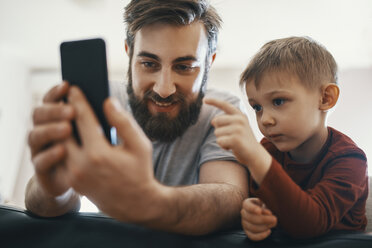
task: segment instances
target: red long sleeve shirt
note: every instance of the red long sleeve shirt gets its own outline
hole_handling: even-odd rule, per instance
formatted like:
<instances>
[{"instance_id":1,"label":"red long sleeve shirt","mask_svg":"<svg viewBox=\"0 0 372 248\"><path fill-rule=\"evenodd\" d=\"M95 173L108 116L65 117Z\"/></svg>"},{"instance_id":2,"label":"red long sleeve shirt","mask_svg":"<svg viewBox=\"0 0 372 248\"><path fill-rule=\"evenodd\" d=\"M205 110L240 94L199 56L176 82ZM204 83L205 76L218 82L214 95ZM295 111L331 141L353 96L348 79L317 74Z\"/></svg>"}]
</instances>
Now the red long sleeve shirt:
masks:
<instances>
[{"instance_id":1,"label":"red long sleeve shirt","mask_svg":"<svg viewBox=\"0 0 372 248\"><path fill-rule=\"evenodd\" d=\"M278 218L278 226L291 236L298 238L304 238L317 236L332 230L364 230L367 223L365 212L366 200L368 196L368 186L367 161L364 152L348 137L335 129L328 127L328 139L316 158L309 164L301 164L291 160L287 153L280 152L273 144L266 139L261 140L262 145L266 148L273 157L272 165L259 187L250 177L250 197L259 197Z\"/></svg>"}]
</instances>

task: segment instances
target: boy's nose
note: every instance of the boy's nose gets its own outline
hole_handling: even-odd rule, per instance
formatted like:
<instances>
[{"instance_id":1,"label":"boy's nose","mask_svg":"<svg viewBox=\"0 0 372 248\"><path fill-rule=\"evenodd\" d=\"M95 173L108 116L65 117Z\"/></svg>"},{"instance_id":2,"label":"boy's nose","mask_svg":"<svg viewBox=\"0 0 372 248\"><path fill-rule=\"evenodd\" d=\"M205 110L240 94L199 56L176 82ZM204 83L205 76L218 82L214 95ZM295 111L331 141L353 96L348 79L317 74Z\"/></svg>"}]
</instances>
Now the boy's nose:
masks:
<instances>
[{"instance_id":1,"label":"boy's nose","mask_svg":"<svg viewBox=\"0 0 372 248\"><path fill-rule=\"evenodd\" d=\"M164 98L165 98L175 93L176 91L176 87L172 73L173 72L169 69L164 68L160 73L157 78L155 83L153 87L153 91L157 93L160 96Z\"/></svg>"},{"instance_id":2,"label":"boy's nose","mask_svg":"<svg viewBox=\"0 0 372 248\"><path fill-rule=\"evenodd\" d=\"M274 118L269 112L265 111L264 111L261 116L261 121L262 125L266 126L270 125L274 125L275 124L275 120Z\"/></svg>"}]
</instances>

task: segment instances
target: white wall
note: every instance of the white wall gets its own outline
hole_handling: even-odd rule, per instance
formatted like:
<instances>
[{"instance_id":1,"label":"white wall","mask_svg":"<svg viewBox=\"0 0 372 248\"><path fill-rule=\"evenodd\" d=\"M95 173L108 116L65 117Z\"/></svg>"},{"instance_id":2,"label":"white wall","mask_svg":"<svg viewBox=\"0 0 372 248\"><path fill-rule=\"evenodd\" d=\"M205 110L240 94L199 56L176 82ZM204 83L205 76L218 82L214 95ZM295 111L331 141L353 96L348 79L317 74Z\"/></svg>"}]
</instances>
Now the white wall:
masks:
<instances>
[{"instance_id":1,"label":"white wall","mask_svg":"<svg viewBox=\"0 0 372 248\"><path fill-rule=\"evenodd\" d=\"M4 200L12 197L20 165L25 151L25 145L29 123L29 118L31 110L31 97L28 85L28 79L29 73L27 65L16 54L13 50L0 48L0 66L1 70L0 77L0 160L0 194Z\"/></svg>"}]
</instances>

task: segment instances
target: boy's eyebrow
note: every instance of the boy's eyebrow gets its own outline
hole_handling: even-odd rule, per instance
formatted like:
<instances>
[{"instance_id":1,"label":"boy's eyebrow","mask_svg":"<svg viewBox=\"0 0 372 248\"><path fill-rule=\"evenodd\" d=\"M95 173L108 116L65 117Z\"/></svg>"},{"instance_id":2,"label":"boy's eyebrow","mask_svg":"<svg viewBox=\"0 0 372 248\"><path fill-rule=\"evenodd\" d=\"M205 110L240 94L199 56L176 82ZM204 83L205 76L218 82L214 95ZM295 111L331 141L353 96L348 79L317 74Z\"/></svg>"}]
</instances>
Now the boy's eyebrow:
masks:
<instances>
[{"instance_id":1,"label":"boy's eyebrow","mask_svg":"<svg viewBox=\"0 0 372 248\"><path fill-rule=\"evenodd\" d=\"M250 105L251 105L256 102L253 98L248 98L248 101Z\"/></svg>"},{"instance_id":2,"label":"boy's eyebrow","mask_svg":"<svg viewBox=\"0 0 372 248\"><path fill-rule=\"evenodd\" d=\"M290 91L284 90L275 90L265 93L266 96L269 96L280 93L290 93Z\"/></svg>"}]
</instances>

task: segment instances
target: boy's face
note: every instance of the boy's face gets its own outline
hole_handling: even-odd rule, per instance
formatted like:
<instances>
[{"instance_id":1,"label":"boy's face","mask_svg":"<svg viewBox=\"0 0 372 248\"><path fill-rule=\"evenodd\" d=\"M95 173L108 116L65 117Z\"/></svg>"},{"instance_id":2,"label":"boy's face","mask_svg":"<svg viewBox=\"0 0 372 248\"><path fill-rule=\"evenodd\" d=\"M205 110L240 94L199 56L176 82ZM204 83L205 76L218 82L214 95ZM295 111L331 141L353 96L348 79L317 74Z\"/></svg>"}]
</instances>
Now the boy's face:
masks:
<instances>
[{"instance_id":1,"label":"boy's face","mask_svg":"<svg viewBox=\"0 0 372 248\"><path fill-rule=\"evenodd\" d=\"M324 115L319 108L321 97L321 91L316 89L310 89L304 87L297 76L292 76L287 73L275 72L271 73L266 73L257 89L253 81L246 84L246 91L249 103L256 112L256 117L259 128L263 135L277 147L281 152L307 152L307 149L311 150L321 143L319 135L323 135L323 131L325 126Z\"/></svg>"}]
</instances>

